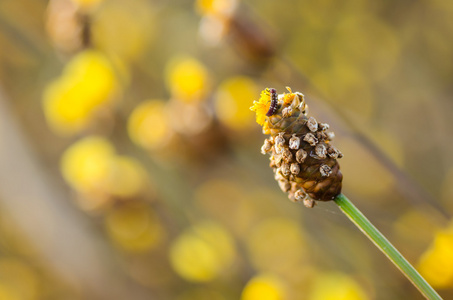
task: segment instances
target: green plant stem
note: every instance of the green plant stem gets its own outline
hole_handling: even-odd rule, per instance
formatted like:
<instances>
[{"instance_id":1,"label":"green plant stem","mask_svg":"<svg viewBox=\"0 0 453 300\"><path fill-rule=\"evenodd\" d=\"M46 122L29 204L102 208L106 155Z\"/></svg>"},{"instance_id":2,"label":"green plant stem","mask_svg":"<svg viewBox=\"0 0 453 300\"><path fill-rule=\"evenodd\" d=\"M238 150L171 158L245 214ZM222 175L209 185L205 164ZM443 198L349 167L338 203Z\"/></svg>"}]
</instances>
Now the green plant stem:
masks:
<instances>
[{"instance_id":1,"label":"green plant stem","mask_svg":"<svg viewBox=\"0 0 453 300\"><path fill-rule=\"evenodd\" d=\"M345 195L341 194L334 199L334 201L339 207L358 228L383 252L414 285L423 295L427 299L442 299L439 295L416 270L401 254L383 235L352 203Z\"/></svg>"}]
</instances>

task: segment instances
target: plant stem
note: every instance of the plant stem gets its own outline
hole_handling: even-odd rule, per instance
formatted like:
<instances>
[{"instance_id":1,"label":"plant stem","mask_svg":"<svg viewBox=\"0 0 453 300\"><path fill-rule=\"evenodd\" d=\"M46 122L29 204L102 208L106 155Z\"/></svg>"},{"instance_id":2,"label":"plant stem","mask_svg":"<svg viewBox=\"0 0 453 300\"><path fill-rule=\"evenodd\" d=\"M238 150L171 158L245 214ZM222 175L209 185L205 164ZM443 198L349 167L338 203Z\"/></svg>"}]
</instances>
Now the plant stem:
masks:
<instances>
[{"instance_id":1,"label":"plant stem","mask_svg":"<svg viewBox=\"0 0 453 300\"><path fill-rule=\"evenodd\" d=\"M423 295L427 299L442 299L439 295L416 270L401 254L384 236L352 203L345 195L339 194L334 200L334 201L353 223L366 235L399 269L414 285Z\"/></svg>"}]
</instances>

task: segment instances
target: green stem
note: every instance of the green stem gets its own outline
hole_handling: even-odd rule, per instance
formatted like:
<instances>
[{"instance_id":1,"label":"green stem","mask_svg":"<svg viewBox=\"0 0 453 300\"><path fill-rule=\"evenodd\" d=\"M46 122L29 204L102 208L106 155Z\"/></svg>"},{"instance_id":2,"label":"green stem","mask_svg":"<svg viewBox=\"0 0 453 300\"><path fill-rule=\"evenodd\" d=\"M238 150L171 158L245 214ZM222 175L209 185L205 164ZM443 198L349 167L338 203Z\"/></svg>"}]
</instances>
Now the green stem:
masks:
<instances>
[{"instance_id":1,"label":"green stem","mask_svg":"<svg viewBox=\"0 0 453 300\"><path fill-rule=\"evenodd\" d=\"M347 197L340 193L334 200L339 207L358 228L387 256L414 285L424 296L427 299L442 299L439 295L416 270L401 254L382 234L352 203Z\"/></svg>"}]
</instances>

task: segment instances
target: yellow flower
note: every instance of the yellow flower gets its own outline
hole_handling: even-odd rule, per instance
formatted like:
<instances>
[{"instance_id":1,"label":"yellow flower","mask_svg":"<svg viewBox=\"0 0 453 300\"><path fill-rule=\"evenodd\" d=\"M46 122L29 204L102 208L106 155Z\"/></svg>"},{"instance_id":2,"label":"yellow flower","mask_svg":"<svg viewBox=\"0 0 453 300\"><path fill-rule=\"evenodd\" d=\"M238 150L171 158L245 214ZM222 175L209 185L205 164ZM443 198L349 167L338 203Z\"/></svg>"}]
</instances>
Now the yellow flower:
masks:
<instances>
[{"instance_id":1,"label":"yellow flower","mask_svg":"<svg viewBox=\"0 0 453 300\"><path fill-rule=\"evenodd\" d=\"M253 102L253 106L249 108L256 113L256 121L259 125L264 126L267 117L266 114L268 112L270 105L270 94L268 89L266 89L261 92L259 100Z\"/></svg>"}]
</instances>

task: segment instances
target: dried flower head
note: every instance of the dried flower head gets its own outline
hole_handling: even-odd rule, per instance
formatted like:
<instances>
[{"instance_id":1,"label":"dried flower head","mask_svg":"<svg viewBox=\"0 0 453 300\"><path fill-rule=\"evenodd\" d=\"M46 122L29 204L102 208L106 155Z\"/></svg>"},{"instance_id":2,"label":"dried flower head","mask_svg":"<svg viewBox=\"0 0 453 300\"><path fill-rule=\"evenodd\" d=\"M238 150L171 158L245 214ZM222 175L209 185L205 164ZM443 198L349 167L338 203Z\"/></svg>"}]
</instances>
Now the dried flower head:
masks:
<instances>
[{"instance_id":1,"label":"dried flower head","mask_svg":"<svg viewBox=\"0 0 453 300\"><path fill-rule=\"evenodd\" d=\"M251 110L255 111L257 121L263 128L263 133L271 136L273 143L265 142L264 151L270 153L270 166L274 169L275 177L281 189L288 194L289 200L303 202L306 207L314 207L315 201L327 201L332 200L341 192L342 176L337 159L342 157L341 152L330 144L330 140L334 136L332 132L327 132L329 125L325 123L318 123L315 118L307 116L308 109L302 93L294 92L288 87L288 93L275 97L276 89L265 89L261 94L259 100L254 102ZM265 116L271 106L275 108L270 116Z\"/></svg>"}]
</instances>

